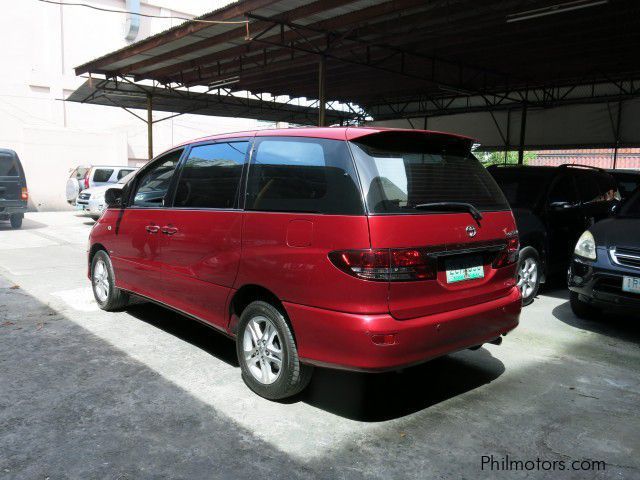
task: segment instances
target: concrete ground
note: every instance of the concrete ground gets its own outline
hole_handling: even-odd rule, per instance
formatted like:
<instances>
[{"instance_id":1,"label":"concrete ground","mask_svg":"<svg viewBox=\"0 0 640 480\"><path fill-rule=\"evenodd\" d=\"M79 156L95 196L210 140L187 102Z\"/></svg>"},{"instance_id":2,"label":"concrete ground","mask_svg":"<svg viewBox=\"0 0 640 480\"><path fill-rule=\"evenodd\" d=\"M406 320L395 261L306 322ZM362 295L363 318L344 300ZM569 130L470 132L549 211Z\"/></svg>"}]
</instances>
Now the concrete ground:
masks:
<instances>
[{"instance_id":1,"label":"concrete ground","mask_svg":"<svg viewBox=\"0 0 640 480\"><path fill-rule=\"evenodd\" d=\"M116 315L100 311L94 303L85 273L85 251L91 220L68 213L28 213L23 230L15 231L0 223L0 478L37 479L256 478L260 479L319 478L439 479L514 478L608 478L623 479L640 478L640 331L638 318L610 317L588 322L573 317L564 290L549 291L524 310L520 326L504 339L504 344L451 355L399 373L369 375L318 369L308 391L292 401L279 403L263 400L247 389L241 380L232 341L207 328L154 305L142 304ZM574 471L573 460L606 461L605 470ZM504 470L504 459L529 462L529 471ZM482 458L496 461L492 471Z\"/></svg>"}]
</instances>

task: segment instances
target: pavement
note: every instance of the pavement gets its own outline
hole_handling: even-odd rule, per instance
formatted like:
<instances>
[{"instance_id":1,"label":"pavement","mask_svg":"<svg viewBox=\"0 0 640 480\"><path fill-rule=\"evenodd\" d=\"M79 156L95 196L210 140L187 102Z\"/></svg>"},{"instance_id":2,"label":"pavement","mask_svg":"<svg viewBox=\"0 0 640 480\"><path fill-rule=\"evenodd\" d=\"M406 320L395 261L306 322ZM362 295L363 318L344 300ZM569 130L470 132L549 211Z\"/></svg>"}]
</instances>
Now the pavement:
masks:
<instances>
[{"instance_id":1,"label":"pavement","mask_svg":"<svg viewBox=\"0 0 640 480\"><path fill-rule=\"evenodd\" d=\"M270 402L255 395L242 383L232 341L210 329L157 306L141 303L117 314L100 311L93 300L86 274L85 250L92 221L72 212L28 213L21 231L0 223L0 479L325 479L476 479L481 478L640 479L640 318L612 315L588 322L572 316L564 289L549 289L524 310L519 327L505 338L501 346L488 345L478 350L456 353L398 373L366 374L317 369L309 389L287 402Z\"/></svg>"}]
</instances>

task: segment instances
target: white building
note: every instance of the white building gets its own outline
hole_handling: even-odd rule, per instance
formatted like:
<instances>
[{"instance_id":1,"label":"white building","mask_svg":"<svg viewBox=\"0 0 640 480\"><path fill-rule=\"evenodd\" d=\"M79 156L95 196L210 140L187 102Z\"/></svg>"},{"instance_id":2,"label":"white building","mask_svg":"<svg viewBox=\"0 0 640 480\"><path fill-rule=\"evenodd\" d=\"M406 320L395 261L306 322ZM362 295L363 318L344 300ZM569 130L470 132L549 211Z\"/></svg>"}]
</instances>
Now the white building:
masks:
<instances>
[{"instance_id":1,"label":"white building","mask_svg":"<svg viewBox=\"0 0 640 480\"><path fill-rule=\"evenodd\" d=\"M65 183L70 170L78 165L97 164L142 164L147 158L147 125L124 110L61 101L86 80L75 76L73 67L132 43L124 38L127 28L125 14L99 11L79 6L61 6L34 0L18 0L4 7L0 20L0 64L2 68L0 79L0 147L16 149L24 166L30 191L30 207L35 210L56 210L69 208L65 198ZM212 133L252 129L258 123L254 120L185 115L154 124L154 153L158 154L173 144ZM170 17L193 17L219 8L231 2L223 0L143 0L140 12ZM184 21L175 18L161 19L141 17L136 41L169 28ZM125 10L126 0L82 0L88 4L102 8ZM170 115L158 112L154 119Z\"/></svg>"}]
</instances>

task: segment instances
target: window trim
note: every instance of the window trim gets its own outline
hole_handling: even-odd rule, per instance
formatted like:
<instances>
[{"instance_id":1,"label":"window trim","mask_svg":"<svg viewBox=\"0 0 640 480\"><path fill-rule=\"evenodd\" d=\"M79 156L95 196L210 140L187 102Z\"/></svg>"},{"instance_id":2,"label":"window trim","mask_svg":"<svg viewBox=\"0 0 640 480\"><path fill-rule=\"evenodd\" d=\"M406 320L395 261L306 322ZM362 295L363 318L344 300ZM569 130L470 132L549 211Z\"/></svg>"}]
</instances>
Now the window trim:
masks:
<instances>
[{"instance_id":1,"label":"window trim","mask_svg":"<svg viewBox=\"0 0 640 480\"><path fill-rule=\"evenodd\" d=\"M240 207L240 199L245 196L245 177L250 157L253 150L253 137L230 137L204 141L191 144L186 146L178 164L168 192L167 201L167 205L163 208L169 208L173 210L186 211L244 211L244 204ZM234 143L237 142L248 142L247 152L244 160L236 194L234 201L234 207L230 208L202 207L181 207L175 205L175 198L179 181L186 163L189 158L192 149L197 147L225 143Z\"/></svg>"},{"instance_id":2,"label":"window trim","mask_svg":"<svg viewBox=\"0 0 640 480\"><path fill-rule=\"evenodd\" d=\"M172 149L159 155L151 160L136 172L133 181L127 184L128 190L126 193L126 202L124 202L123 208L150 210L164 209L169 208L167 199L173 199L173 194L172 192L175 181L177 170L188 148L184 146L180 146ZM158 163L169 155L179 150L183 150L176 165L176 168L169 184L163 205L156 207L140 206L132 204L135 194L139 185L140 179L151 169Z\"/></svg>"}]
</instances>

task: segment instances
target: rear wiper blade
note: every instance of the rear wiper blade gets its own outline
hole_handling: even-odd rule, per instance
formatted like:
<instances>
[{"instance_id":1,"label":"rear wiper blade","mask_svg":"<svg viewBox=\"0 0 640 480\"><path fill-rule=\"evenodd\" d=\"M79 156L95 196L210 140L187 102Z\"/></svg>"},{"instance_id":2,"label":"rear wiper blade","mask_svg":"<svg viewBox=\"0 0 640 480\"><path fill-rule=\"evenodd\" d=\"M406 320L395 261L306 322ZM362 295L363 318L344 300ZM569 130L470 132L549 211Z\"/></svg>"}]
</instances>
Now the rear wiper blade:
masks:
<instances>
[{"instance_id":1,"label":"rear wiper blade","mask_svg":"<svg viewBox=\"0 0 640 480\"><path fill-rule=\"evenodd\" d=\"M431 203L416 204L413 208L419 209L443 211L465 211L469 213L476 221L480 221L483 217L480 211L473 205L469 203L457 202L435 202Z\"/></svg>"}]
</instances>

